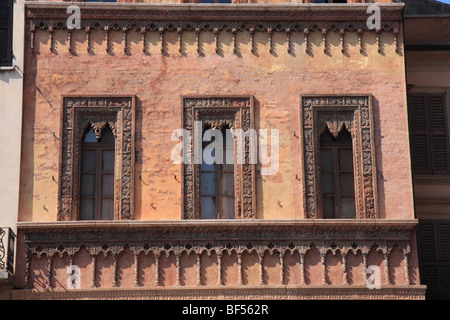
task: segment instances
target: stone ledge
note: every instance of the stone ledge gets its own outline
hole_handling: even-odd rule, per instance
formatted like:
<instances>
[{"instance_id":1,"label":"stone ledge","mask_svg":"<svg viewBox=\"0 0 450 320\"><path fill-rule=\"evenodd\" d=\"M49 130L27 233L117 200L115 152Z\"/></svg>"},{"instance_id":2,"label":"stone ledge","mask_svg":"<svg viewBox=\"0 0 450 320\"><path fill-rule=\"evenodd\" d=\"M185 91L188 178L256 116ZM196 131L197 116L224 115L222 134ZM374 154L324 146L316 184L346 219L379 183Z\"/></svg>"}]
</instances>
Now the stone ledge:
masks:
<instances>
[{"instance_id":1,"label":"stone ledge","mask_svg":"<svg viewBox=\"0 0 450 320\"><path fill-rule=\"evenodd\" d=\"M163 228L212 228L216 227L225 228L244 228L265 227L302 229L300 228L321 228L326 229L330 228L345 229L374 229L390 227L401 228L407 230L411 229L418 223L417 219L334 219L313 219L291 220L267 220L263 219L241 220L224 220L172 220L150 221L127 220L113 221L77 221L33 222L17 222L17 228L23 231L60 231L90 229L88 230L101 229L127 229L154 228L158 229Z\"/></svg>"},{"instance_id":2,"label":"stone ledge","mask_svg":"<svg viewBox=\"0 0 450 320\"><path fill-rule=\"evenodd\" d=\"M207 10L214 11L226 9L227 10L252 10L256 11L277 10L289 10L312 11L310 10L320 11L329 9L336 10L342 10L349 11L357 9L366 9L371 3L339 4L324 4L306 3L302 4L288 3L290 4L283 3L275 4L261 3L247 4L243 3L235 4L213 4L167 3L129 3L125 2L109 3L94 3L90 2L86 3L83 2L69 3L61 1L25 1L26 8L66 8L70 5L76 5L82 8L91 9L106 9L104 8L143 10L150 9L173 10ZM404 3L379 3L376 5L383 9L390 10L403 9Z\"/></svg>"},{"instance_id":3,"label":"stone ledge","mask_svg":"<svg viewBox=\"0 0 450 320\"><path fill-rule=\"evenodd\" d=\"M83 299L92 300L190 300L198 299L223 300L256 299L271 300L275 299L280 300L389 300L424 300L426 287L422 285L398 286L383 286L379 289L368 289L365 285L345 286L312 286L249 286L197 287L117 288L102 288L71 290L40 291L36 290L12 290L12 296L13 300L79 300Z\"/></svg>"}]
</instances>

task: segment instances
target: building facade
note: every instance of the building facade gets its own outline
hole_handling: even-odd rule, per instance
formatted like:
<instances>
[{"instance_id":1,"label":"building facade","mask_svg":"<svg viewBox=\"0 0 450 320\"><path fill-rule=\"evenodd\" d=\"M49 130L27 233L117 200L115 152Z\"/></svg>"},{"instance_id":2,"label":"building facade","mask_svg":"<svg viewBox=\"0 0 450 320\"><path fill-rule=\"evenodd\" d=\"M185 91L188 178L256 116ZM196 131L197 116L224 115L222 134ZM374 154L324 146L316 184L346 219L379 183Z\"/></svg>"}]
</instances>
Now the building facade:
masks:
<instances>
[{"instance_id":1,"label":"building facade","mask_svg":"<svg viewBox=\"0 0 450 320\"><path fill-rule=\"evenodd\" d=\"M404 4L377 2L382 23L374 29L370 23L369 3L81 3L68 10L68 2L25 2L23 115L15 277L12 299L224 298L333 299L424 299L425 286L420 283L409 138L403 16ZM207 161L208 151L213 157L230 154L232 161L212 164ZM210 153L211 136L220 145Z\"/></svg>"},{"instance_id":2,"label":"building facade","mask_svg":"<svg viewBox=\"0 0 450 320\"><path fill-rule=\"evenodd\" d=\"M409 103L410 134L411 138L413 179L415 195L415 207L416 217L419 221L418 232L419 256L420 271L422 283L427 285L427 299L450 299L449 261L450 257L448 249L450 226L448 214L450 201L449 164L449 134L450 78L449 58L450 48L450 5L428 1L413 1L407 5L405 12L405 35L407 76ZM422 141L427 143L422 145Z\"/></svg>"},{"instance_id":3,"label":"building facade","mask_svg":"<svg viewBox=\"0 0 450 320\"><path fill-rule=\"evenodd\" d=\"M11 298L10 292L13 286L15 253L19 200L19 185L21 153L22 127L24 52L24 4L22 0L13 1L4 0L0 2L0 125L0 133L3 137L4 145L2 155L0 159L0 175L3 181L0 186L0 299L7 299Z\"/></svg>"}]
</instances>

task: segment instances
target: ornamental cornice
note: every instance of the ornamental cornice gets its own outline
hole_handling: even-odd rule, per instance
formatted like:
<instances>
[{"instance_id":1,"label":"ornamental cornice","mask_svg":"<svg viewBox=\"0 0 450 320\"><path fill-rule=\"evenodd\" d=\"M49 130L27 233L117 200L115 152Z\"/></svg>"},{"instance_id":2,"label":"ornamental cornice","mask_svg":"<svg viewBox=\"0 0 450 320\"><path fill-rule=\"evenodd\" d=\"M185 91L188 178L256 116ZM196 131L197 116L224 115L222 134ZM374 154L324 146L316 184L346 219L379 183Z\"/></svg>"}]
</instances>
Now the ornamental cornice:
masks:
<instances>
[{"instance_id":1,"label":"ornamental cornice","mask_svg":"<svg viewBox=\"0 0 450 320\"><path fill-rule=\"evenodd\" d=\"M107 49L109 53L109 30L122 31L126 43L127 34L130 29L142 32L143 49L145 53L145 33L150 32L160 32L161 53L164 53L164 32L177 32L181 43L181 34L186 31L195 31L197 36L197 50L200 54L200 32L214 32L216 40L216 53L219 32L224 31L232 33L236 54L236 33L245 31L250 32L253 53L254 48L254 32L265 32L269 35L270 51L273 52L272 32L285 32L288 43L288 52L290 52L291 32L303 32L305 39L305 50L309 51L308 39L311 32L321 32L323 40L323 51L327 52L327 32L339 32L342 52L345 52L345 32L358 32L360 51L363 52L362 32L376 32L378 52L381 52L380 32L390 32L394 34L395 51L399 52L399 35L401 26L403 6L394 5L392 6L380 5L381 13L381 24L379 29L372 29L368 27L367 21L370 16L367 12L367 5L359 6L352 5L342 6L313 6L305 5L277 6L273 5L263 6L242 5L220 6L215 7L199 5L148 5L136 4L124 6L108 6L88 5L80 5L80 28L86 32L89 40L91 30L104 30L107 40ZM66 29L70 38L73 30L67 28L67 20L71 15L67 13L68 4L60 3L52 4L42 3L26 3L27 27L31 34L31 48L34 49L34 32L39 29L46 30L50 33L51 43L53 43L53 31ZM70 39L69 51L73 51ZM88 40L88 53L90 50L90 45ZM126 44L123 51L127 52Z\"/></svg>"}]
</instances>

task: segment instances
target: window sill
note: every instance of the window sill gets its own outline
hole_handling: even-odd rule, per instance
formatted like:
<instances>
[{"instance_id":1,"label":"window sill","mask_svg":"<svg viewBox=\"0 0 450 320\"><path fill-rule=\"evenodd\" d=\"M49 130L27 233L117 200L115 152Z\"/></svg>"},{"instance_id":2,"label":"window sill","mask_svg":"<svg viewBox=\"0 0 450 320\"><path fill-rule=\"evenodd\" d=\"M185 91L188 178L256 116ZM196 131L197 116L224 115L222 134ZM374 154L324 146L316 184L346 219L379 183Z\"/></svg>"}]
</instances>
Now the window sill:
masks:
<instances>
[{"instance_id":1,"label":"window sill","mask_svg":"<svg viewBox=\"0 0 450 320\"><path fill-rule=\"evenodd\" d=\"M414 175L413 178L413 182L417 184L450 184L450 175Z\"/></svg>"},{"instance_id":2,"label":"window sill","mask_svg":"<svg viewBox=\"0 0 450 320\"><path fill-rule=\"evenodd\" d=\"M15 70L16 66L14 65L12 66L0 66L0 71L11 71Z\"/></svg>"}]
</instances>

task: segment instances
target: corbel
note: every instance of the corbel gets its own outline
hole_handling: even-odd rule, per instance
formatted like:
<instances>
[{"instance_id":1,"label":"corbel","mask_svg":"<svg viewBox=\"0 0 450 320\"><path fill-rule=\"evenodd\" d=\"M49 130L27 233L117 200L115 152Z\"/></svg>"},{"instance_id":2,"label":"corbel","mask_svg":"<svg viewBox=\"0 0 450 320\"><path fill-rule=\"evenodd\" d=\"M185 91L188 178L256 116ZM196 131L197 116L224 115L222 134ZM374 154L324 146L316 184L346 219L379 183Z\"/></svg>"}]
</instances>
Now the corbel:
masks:
<instances>
[{"instance_id":1,"label":"corbel","mask_svg":"<svg viewBox=\"0 0 450 320\"><path fill-rule=\"evenodd\" d=\"M310 33L308 28L305 28L304 31L305 48L305 50L306 54L309 50L309 33Z\"/></svg>"},{"instance_id":2,"label":"corbel","mask_svg":"<svg viewBox=\"0 0 450 320\"><path fill-rule=\"evenodd\" d=\"M286 30L286 34L287 48L287 52L290 53L291 53L291 33L290 28L287 28Z\"/></svg>"},{"instance_id":3,"label":"corbel","mask_svg":"<svg viewBox=\"0 0 450 320\"><path fill-rule=\"evenodd\" d=\"M272 31L273 31L271 27L269 27L267 31L268 31L269 43L269 52L272 53L273 53L273 46Z\"/></svg>"},{"instance_id":4,"label":"corbel","mask_svg":"<svg viewBox=\"0 0 450 320\"><path fill-rule=\"evenodd\" d=\"M180 27L177 28L178 40L178 51L181 55L182 51L182 28Z\"/></svg>"},{"instance_id":5,"label":"corbel","mask_svg":"<svg viewBox=\"0 0 450 320\"><path fill-rule=\"evenodd\" d=\"M377 52L380 53L381 53L381 43L380 39L381 35L381 29L376 29L376 38Z\"/></svg>"},{"instance_id":6,"label":"corbel","mask_svg":"<svg viewBox=\"0 0 450 320\"><path fill-rule=\"evenodd\" d=\"M142 52L145 53L146 53L145 38L146 33L147 29L144 27L142 28L141 28L142 44Z\"/></svg>"},{"instance_id":7,"label":"corbel","mask_svg":"<svg viewBox=\"0 0 450 320\"><path fill-rule=\"evenodd\" d=\"M218 40L219 28L215 27L217 28L214 28L215 44L215 53L218 53L219 49L219 42Z\"/></svg>"},{"instance_id":8,"label":"corbel","mask_svg":"<svg viewBox=\"0 0 450 320\"><path fill-rule=\"evenodd\" d=\"M165 45L164 40L164 28L162 27L159 28L160 35L160 39L161 45L160 50L161 54L164 54L164 49Z\"/></svg>"},{"instance_id":9,"label":"corbel","mask_svg":"<svg viewBox=\"0 0 450 320\"><path fill-rule=\"evenodd\" d=\"M233 28L232 30L232 34L233 48L233 53L236 54L237 52L237 40L236 38L237 28Z\"/></svg>"},{"instance_id":10,"label":"corbel","mask_svg":"<svg viewBox=\"0 0 450 320\"><path fill-rule=\"evenodd\" d=\"M197 52L199 55L200 53L200 29L197 27L195 30L196 36Z\"/></svg>"},{"instance_id":11,"label":"corbel","mask_svg":"<svg viewBox=\"0 0 450 320\"><path fill-rule=\"evenodd\" d=\"M251 47L251 51L254 55L255 52L254 41L254 31L255 31L253 27L251 28L250 29L250 37Z\"/></svg>"},{"instance_id":12,"label":"corbel","mask_svg":"<svg viewBox=\"0 0 450 320\"><path fill-rule=\"evenodd\" d=\"M358 29L358 34L359 50L361 54L363 51L363 46L362 37L363 31L362 29Z\"/></svg>"},{"instance_id":13,"label":"corbel","mask_svg":"<svg viewBox=\"0 0 450 320\"><path fill-rule=\"evenodd\" d=\"M326 41L327 29L322 29L322 40L323 52L326 53L327 51L327 43Z\"/></svg>"},{"instance_id":14,"label":"corbel","mask_svg":"<svg viewBox=\"0 0 450 320\"><path fill-rule=\"evenodd\" d=\"M87 40L87 52L90 53L91 46L90 44L90 40L91 36L90 31L91 31L90 26L86 26Z\"/></svg>"},{"instance_id":15,"label":"corbel","mask_svg":"<svg viewBox=\"0 0 450 320\"><path fill-rule=\"evenodd\" d=\"M398 42L399 34L399 29L397 28L395 29L394 30L394 40L395 52L398 53L399 53L399 40Z\"/></svg>"},{"instance_id":16,"label":"corbel","mask_svg":"<svg viewBox=\"0 0 450 320\"><path fill-rule=\"evenodd\" d=\"M68 49L69 53L73 53L72 50L72 35L73 29L68 28L68 37L69 47Z\"/></svg>"},{"instance_id":17,"label":"corbel","mask_svg":"<svg viewBox=\"0 0 450 320\"><path fill-rule=\"evenodd\" d=\"M410 273L409 262L409 257L411 252L410 245L408 242L403 250L403 252L404 262L406 283L407 285L411 285Z\"/></svg>"},{"instance_id":18,"label":"corbel","mask_svg":"<svg viewBox=\"0 0 450 320\"><path fill-rule=\"evenodd\" d=\"M34 24L30 22L30 31L31 35L30 44L31 51L34 52L35 43L34 38L35 40L35 26Z\"/></svg>"},{"instance_id":19,"label":"corbel","mask_svg":"<svg viewBox=\"0 0 450 320\"><path fill-rule=\"evenodd\" d=\"M109 26L106 26L105 28L106 44L106 52L109 53L110 53L110 49L109 36Z\"/></svg>"},{"instance_id":20,"label":"corbel","mask_svg":"<svg viewBox=\"0 0 450 320\"><path fill-rule=\"evenodd\" d=\"M54 40L54 31L53 26L51 26L49 27L50 43L50 52L53 52Z\"/></svg>"},{"instance_id":21,"label":"corbel","mask_svg":"<svg viewBox=\"0 0 450 320\"><path fill-rule=\"evenodd\" d=\"M123 35L124 45L123 50L126 55L127 53L127 43L128 31L127 27L123 27Z\"/></svg>"}]
</instances>

